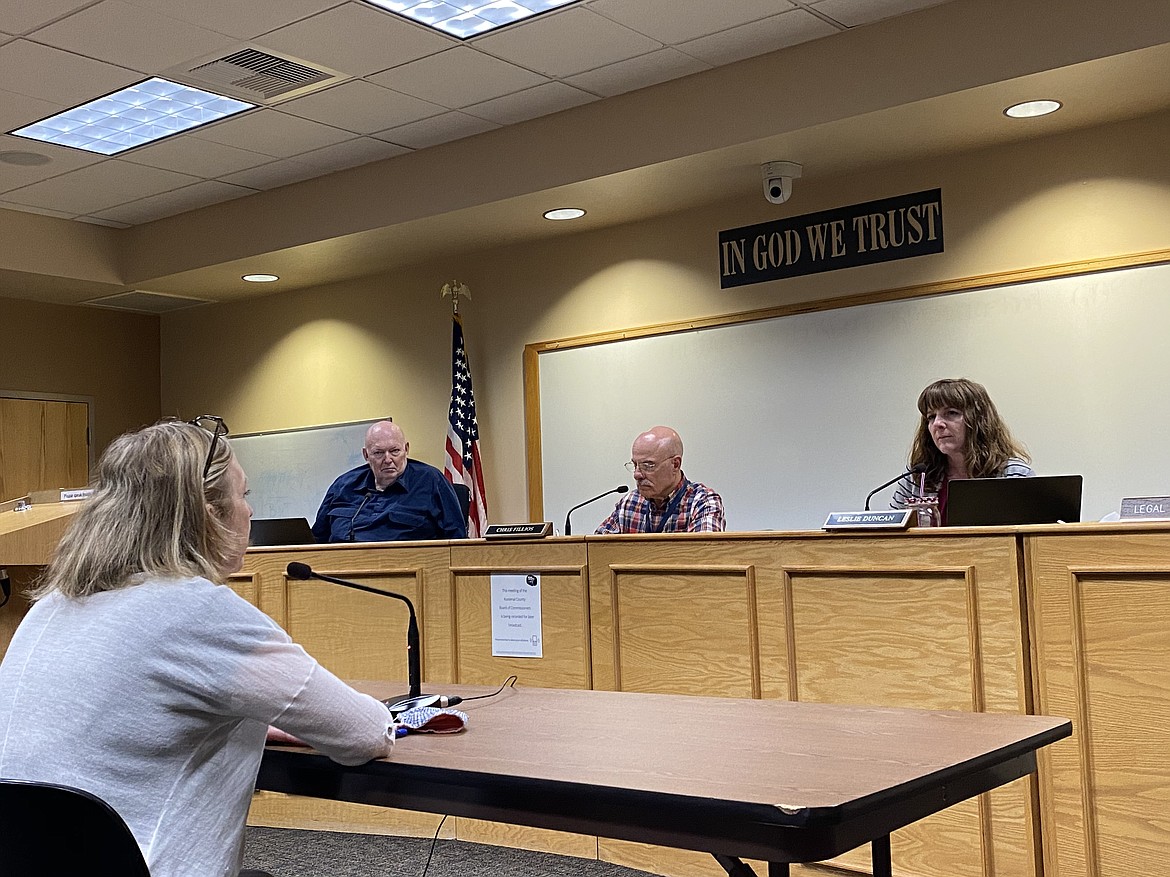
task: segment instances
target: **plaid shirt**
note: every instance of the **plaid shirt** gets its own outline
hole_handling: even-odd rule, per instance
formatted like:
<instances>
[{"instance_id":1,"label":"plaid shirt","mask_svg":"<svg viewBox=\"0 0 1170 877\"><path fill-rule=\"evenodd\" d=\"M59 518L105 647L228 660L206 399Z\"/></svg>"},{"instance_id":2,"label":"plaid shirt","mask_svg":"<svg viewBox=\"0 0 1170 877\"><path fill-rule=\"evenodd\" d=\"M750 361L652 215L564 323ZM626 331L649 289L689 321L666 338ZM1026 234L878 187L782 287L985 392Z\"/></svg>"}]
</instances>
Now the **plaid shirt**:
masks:
<instances>
[{"instance_id":1,"label":"plaid shirt","mask_svg":"<svg viewBox=\"0 0 1170 877\"><path fill-rule=\"evenodd\" d=\"M656 508L636 490L630 492L617 503L614 512L595 530L597 534L674 532L721 532L725 530L725 517L721 497L705 485L687 480L683 474L680 485L662 506ZM664 516L673 504L677 509L676 515Z\"/></svg>"}]
</instances>

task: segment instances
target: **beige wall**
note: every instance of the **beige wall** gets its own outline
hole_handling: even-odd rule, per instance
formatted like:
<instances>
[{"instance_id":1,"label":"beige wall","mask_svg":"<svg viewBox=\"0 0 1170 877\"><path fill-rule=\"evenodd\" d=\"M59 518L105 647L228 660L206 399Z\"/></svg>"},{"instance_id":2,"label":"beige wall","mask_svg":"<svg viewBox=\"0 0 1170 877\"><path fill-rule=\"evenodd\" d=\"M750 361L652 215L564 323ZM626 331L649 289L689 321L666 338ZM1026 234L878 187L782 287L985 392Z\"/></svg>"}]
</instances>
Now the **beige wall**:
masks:
<instances>
[{"instance_id":1,"label":"beige wall","mask_svg":"<svg viewBox=\"0 0 1170 877\"><path fill-rule=\"evenodd\" d=\"M162 318L162 406L165 413L219 412L240 432L362 419L389 413L407 429L414 457L441 462L449 385L449 307L437 291L452 276L469 284L475 297L463 308L480 418L493 520L526 519L521 352L526 343L954 279L1170 249L1170 166L1165 161L1170 113L1083 132L869 170L837 179L820 179L810 159L789 203L777 209L760 198L728 202L647 222L473 254L373 278L245 302L182 311ZM943 190L946 248L943 254L722 291L718 286L716 241L719 230L934 187Z\"/></svg>"},{"instance_id":2,"label":"beige wall","mask_svg":"<svg viewBox=\"0 0 1170 877\"><path fill-rule=\"evenodd\" d=\"M90 308L38 303L2 297L5 289L0 285L0 390L56 397L89 397L93 403L93 449L96 455L118 434L159 418L160 374L159 320L155 316L124 313Z\"/></svg>"}]
</instances>

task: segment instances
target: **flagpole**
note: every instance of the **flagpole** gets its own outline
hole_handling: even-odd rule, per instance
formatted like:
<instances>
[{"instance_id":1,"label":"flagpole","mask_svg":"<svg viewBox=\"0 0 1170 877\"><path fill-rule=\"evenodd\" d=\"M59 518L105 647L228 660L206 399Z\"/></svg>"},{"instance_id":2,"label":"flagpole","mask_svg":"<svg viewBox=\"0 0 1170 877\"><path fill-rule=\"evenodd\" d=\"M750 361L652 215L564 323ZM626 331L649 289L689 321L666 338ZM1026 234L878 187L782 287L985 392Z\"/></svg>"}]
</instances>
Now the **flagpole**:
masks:
<instances>
[{"instance_id":1,"label":"flagpole","mask_svg":"<svg viewBox=\"0 0 1170 877\"><path fill-rule=\"evenodd\" d=\"M455 279L444 284L440 291L441 297L450 295L452 302L452 382L445 455L444 475L452 484L464 489L468 507L468 535L473 538L483 536L486 529L488 516L486 492L484 486L475 401L470 368L464 345L463 329L458 307L460 297L471 298L470 289Z\"/></svg>"}]
</instances>

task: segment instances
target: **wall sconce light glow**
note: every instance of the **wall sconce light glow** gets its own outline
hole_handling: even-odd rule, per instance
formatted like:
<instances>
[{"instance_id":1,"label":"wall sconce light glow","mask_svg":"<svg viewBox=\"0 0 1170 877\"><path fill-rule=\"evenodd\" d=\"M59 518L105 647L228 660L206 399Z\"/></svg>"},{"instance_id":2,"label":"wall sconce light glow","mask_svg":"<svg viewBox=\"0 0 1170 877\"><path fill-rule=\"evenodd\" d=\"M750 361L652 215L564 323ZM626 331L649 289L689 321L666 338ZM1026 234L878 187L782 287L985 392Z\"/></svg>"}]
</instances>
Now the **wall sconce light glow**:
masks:
<instances>
[{"instance_id":1,"label":"wall sconce light glow","mask_svg":"<svg viewBox=\"0 0 1170 877\"><path fill-rule=\"evenodd\" d=\"M440 0L369 0L375 5L460 39L466 39L534 16L546 11L567 5L576 0L461 0L457 2L444 2Z\"/></svg>"},{"instance_id":2,"label":"wall sconce light glow","mask_svg":"<svg viewBox=\"0 0 1170 877\"><path fill-rule=\"evenodd\" d=\"M547 220L559 221L576 219L586 215L586 210L578 208L559 208L545 211L542 216Z\"/></svg>"},{"instance_id":3,"label":"wall sconce light glow","mask_svg":"<svg viewBox=\"0 0 1170 877\"><path fill-rule=\"evenodd\" d=\"M1062 108L1061 102L1054 100L1034 100L1016 104L1005 109L1004 114L1011 118L1033 118L1050 114Z\"/></svg>"},{"instance_id":4,"label":"wall sconce light glow","mask_svg":"<svg viewBox=\"0 0 1170 877\"><path fill-rule=\"evenodd\" d=\"M280 280L279 276L271 274L250 274L242 276L242 280L255 283L265 283L274 282Z\"/></svg>"},{"instance_id":5,"label":"wall sconce light glow","mask_svg":"<svg viewBox=\"0 0 1170 877\"><path fill-rule=\"evenodd\" d=\"M103 155L111 155L251 109L257 105L196 89L156 77L7 133L21 137L70 147Z\"/></svg>"}]
</instances>

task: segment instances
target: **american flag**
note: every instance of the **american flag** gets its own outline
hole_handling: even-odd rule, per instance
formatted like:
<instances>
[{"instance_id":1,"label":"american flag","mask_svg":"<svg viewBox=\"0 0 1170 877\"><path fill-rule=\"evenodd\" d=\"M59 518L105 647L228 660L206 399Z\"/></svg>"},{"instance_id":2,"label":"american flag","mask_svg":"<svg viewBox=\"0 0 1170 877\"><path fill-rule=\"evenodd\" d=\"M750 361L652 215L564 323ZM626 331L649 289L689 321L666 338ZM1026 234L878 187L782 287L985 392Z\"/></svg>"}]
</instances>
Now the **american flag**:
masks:
<instances>
[{"instance_id":1,"label":"american flag","mask_svg":"<svg viewBox=\"0 0 1170 877\"><path fill-rule=\"evenodd\" d=\"M450 483L467 485L470 495L468 537L481 537L486 529L488 516L479 443L479 435L470 367L465 350L462 323L457 314L453 322L452 347L452 382L444 473Z\"/></svg>"}]
</instances>

